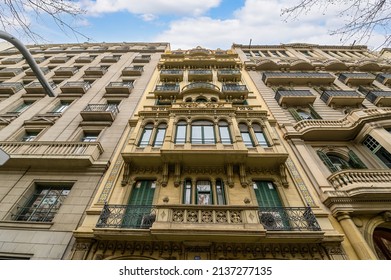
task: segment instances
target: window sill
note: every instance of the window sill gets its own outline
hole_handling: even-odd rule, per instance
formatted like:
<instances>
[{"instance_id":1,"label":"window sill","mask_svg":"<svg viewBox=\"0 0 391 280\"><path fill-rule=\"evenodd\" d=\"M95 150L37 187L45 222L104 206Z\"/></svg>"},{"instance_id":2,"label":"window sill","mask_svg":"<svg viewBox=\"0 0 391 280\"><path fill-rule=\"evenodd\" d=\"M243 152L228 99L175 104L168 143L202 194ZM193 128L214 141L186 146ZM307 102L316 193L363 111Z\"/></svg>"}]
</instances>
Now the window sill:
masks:
<instances>
[{"instance_id":1,"label":"window sill","mask_svg":"<svg viewBox=\"0 0 391 280\"><path fill-rule=\"evenodd\" d=\"M0 221L0 227L3 228L10 228L29 229L50 229L53 224L53 222L36 222L16 221Z\"/></svg>"}]
</instances>

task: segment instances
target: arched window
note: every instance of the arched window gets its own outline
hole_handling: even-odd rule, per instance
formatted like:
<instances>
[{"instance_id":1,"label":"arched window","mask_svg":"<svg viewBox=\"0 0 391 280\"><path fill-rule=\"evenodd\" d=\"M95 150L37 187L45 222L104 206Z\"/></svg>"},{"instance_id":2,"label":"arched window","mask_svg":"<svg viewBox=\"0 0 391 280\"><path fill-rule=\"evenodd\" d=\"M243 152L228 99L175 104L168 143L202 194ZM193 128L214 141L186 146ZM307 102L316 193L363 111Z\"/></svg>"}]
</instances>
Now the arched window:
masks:
<instances>
[{"instance_id":1,"label":"arched window","mask_svg":"<svg viewBox=\"0 0 391 280\"><path fill-rule=\"evenodd\" d=\"M154 144L153 146L156 147L161 147L163 144L166 131L166 124L162 123L163 124L159 124L156 134Z\"/></svg>"},{"instance_id":2,"label":"arched window","mask_svg":"<svg viewBox=\"0 0 391 280\"><path fill-rule=\"evenodd\" d=\"M267 141L262 129L260 125L258 124L253 124L252 126L257 140L259 145L263 147L269 147L268 141Z\"/></svg>"},{"instance_id":3,"label":"arched window","mask_svg":"<svg viewBox=\"0 0 391 280\"><path fill-rule=\"evenodd\" d=\"M145 125L141 138L139 143L139 147L145 147L149 144L150 138L152 134L153 128L153 124L151 123L149 123Z\"/></svg>"},{"instance_id":4,"label":"arched window","mask_svg":"<svg viewBox=\"0 0 391 280\"><path fill-rule=\"evenodd\" d=\"M195 121L192 123L191 138L191 143L194 144L215 144L215 140L214 129L213 123L209 121Z\"/></svg>"},{"instance_id":5,"label":"arched window","mask_svg":"<svg viewBox=\"0 0 391 280\"><path fill-rule=\"evenodd\" d=\"M232 144L232 141L229 129L229 126L227 122L225 121L220 121L218 125L219 126L219 130L220 138L222 144Z\"/></svg>"},{"instance_id":6,"label":"arched window","mask_svg":"<svg viewBox=\"0 0 391 280\"><path fill-rule=\"evenodd\" d=\"M320 158L324 164L328 167L331 172L337 172L346 169L364 169L368 168L366 166L356 154L351 150L348 153L348 158L344 158L343 156L333 153L326 153L318 149L317 153Z\"/></svg>"},{"instance_id":7,"label":"arched window","mask_svg":"<svg viewBox=\"0 0 391 280\"><path fill-rule=\"evenodd\" d=\"M207 99L204 97L198 97L196 100L197 103L203 103L207 102Z\"/></svg>"},{"instance_id":8,"label":"arched window","mask_svg":"<svg viewBox=\"0 0 391 280\"><path fill-rule=\"evenodd\" d=\"M243 123L241 123L239 124L239 128L244 144L248 147L254 147L254 143L253 142L247 125Z\"/></svg>"},{"instance_id":9,"label":"arched window","mask_svg":"<svg viewBox=\"0 0 391 280\"><path fill-rule=\"evenodd\" d=\"M179 121L177 124L176 128L176 132L175 143L178 144L184 144L186 141L186 135L187 125L186 121Z\"/></svg>"},{"instance_id":10,"label":"arched window","mask_svg":"<svg viewBox=\"0 0 391 280\"><path fill-rule=\"evenodd\" d=\"M313 118L310 113L307 112L303 110L299 109L295 111L297 112L297 114L302 118L300 119L306 120L313 119Z\"/></svg>"},{"instance_id":11,"label":"arched window","mask_svg":"<svg viewBox=\"0 0 391 280\"><path fill-rule=\"evenodd\" d=\"M185 102L190 103L188 102L192 102L192 98L190 97L189 97L185 99Z\"/></svg>"}]
</instances>

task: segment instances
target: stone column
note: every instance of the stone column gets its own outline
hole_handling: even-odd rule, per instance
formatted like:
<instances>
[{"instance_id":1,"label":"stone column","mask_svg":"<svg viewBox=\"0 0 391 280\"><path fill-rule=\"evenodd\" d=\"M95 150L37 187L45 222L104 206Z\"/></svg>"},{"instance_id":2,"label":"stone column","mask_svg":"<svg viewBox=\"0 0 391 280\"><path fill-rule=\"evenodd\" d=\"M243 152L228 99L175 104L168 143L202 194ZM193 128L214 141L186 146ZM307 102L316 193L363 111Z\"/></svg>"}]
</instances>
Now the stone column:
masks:
<instances>
[{"instance_id":1,"label":"stone column","mask_svg":"<svg viewBox=\"0 0 391 280\"><path fill-rule=\"evenodd\" d=\"M376 260L377 258L376 256L369 246L364 238L355 225L351 218L349 213L341 213L337 215L337 219L344 230L346 236L350 242L358 257L362 260Z\"/></svg>"}]
</instances>

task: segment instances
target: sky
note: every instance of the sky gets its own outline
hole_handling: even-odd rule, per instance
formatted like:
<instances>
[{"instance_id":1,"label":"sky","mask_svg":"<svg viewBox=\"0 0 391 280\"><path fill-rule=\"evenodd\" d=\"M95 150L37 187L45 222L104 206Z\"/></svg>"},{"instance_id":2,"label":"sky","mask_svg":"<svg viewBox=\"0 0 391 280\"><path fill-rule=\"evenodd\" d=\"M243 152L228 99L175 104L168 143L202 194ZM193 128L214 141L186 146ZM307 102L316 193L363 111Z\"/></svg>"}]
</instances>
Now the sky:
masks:
<instances>
[{"instance_id":1,"label":"sky","mask_svg":"<svg viewBox=\"0 0 391 280\"><path fill-rule=\"evenodd\" d=\"M291 6L297 1L289 0L159 0L78 0L80 6L88 12L73 22L78 31L91 38L91 42L169 42L172 49L188 49L199 46L211 49L229 49L233 43L242 44L265 44L298 43L331 44L342 44L338 35L330 36L329 32L343 23L343 19L336 16L337 7L330 7L324 16L324 9L314 8L309 14L301 16L298 20L281 17L281 10ZM43 35L49 43L63 43L84 42L88 40L80 36L76 37L69 31L66 35L53 24L42 22L34 23L34 30ZM374 49L382 43L383 37L375 33L371 40L363 43ZM351 44L353 39L343 44Z\"/></svg>"}]
</instances>

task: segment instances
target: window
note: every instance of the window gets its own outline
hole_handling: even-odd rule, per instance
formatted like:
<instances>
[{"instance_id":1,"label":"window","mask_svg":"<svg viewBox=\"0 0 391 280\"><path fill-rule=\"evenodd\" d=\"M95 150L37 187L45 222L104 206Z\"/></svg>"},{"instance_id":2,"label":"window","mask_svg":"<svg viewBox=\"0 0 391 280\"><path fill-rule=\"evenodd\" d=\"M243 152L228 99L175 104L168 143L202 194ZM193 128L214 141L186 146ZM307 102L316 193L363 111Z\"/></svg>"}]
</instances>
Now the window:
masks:
<instances>
[{"instance_id":1,"label":"window","mask_svg":"<svg viewBox=\"0 0 391 280\"><path fill-rule=\"evenodd\" d=\"M191 139L191 143L194 144L215 144L215 140L214 129L213 123L208 121L196 121L192 123Z\"/></svg>"},{"instance_id":2,"label":"window","mask_svg":"<svg viewBox=\"0 0 391 280\"><path fill-rule=\"evenodd\" d=\"M37 137L40 132L41 131L26 131L24 135L21 140L21 141L26 142L33 141Z\"/></svg>"},{"instance_id":3,"label":"window","mask_svg":"<svg viewBox=\"0 0 391 280\"><path fill-rule=\"evenodd\" d=\"M187 123L184 121L180 121L177 123L176 132L175 143L178 144L184 144L186 141L186 137Z\"/></svg>"},{"instance_id":4,"label":"window","mask_svg":"<svg viewBox=\"0 0 391 280\"><path fill-rule=\"evenodd\" d=\"M381 146L379 142L371 136L369 135L368 135L363 142L364 147L365 146L374 154L389 168L391 168L391 155L385 148Z\"/></svg>"},{"instance_id":5,"label":"window","mask_svg":"<svg viewBox=\"0 0 391 280\"><path fill-rule=\"evenodd\" d=\"M95 131L91 132L84 132L84 134L81 141L84 142L96 142L100 133L99 131Z\"/></svg>"},{"instance_id":6,"label":"window","mask_svg":"<svg viewBox=\"0 0 391 280\"><path fill-rule=\"evenodd\" d=\"M34 102L32 101L24 101L22 104L15 108L12 112L15 113L22 113L28 109Z\"/></svg>"},{"instance_id":7,"label":"window","mask_svg":"<svg viewBox=\"0 0 391 280\"><path fill-rule=\"evenodd\" d=\"M288 108L288 110L291 114L293 118L297 121L305 120L318 119L322 119L320 115L316 112L312 105L309 105L308 109L304 109Z\"/></svg>"},{"instance_id":8,"label":"window","mask_svg":"<svg viewBox=\"0 0 391 280\"><path fill-rule=\"evenodd\" d=\"M153 129L153 125L152 123L148 123L144 128L139 144L139 147L146 147L149 143L150 138L152 134Z\"/></svg>"},{"instance_id":9,"label":"window","mask_svg":"<svg viewBox=\"0 0 391 280\"><path fill-rule=\"evenodd\" d=\"M69 101L60 101L60 103L51 111L54 113L62 113L70 106L71 102Z\"/></svg>"},{"instance_id":10,"label":"window","mask_svg":"<svg viewBox=\"0 0 391 280\"><path fill-rule=\"evenodd\" d=\"M254 147L254 144L251 138L249 130L247 125L242 123L240 124L239 125L239 129L244 143L246 147Z\"/></svg>"},{"instance_id":11,"label":"window","mask_svg":"<svg viewBox=\"0 0 391 280\"><path fill-rule=\"evenodd\" d=\"M213 204L213 201L212 190L210 181L197 181L196 192L196 204L201 205L209 205Z\"/></svg>"},{"instance_id":12,"label":"window","mask_svg":"<svg viewBox=\"0 0 391 280\"><path fill-rule=\"evenodd\" d=\"M343 156L338 154L332 153L326 153L318 149L317 153L320 158L322 161L328 168L331 172L337 172L346 169L364 169L368 168L366 166L356 154L351 150L348 152L348 156L346 158Z\"/></svg>"},{"instance_id":13,"label":"window","mask_svg":"<svg viewBox=\"0 0 391 280\"><path fill-rule=\"evenodd\" d=\"M219 129L220 139L222 144L232 144L232 142L229 130L229 126L227 122L225 121L220 121L219 124Z\"/></svg>"},{"instance_id":14,"label":"window","mask_svg":"<svg viewBox=\"0 0 391 280\"><path fill-rule=\"evenodd\" d=\"M259 145L263 147L269 147L269 145L263 132L260 125L256 124L253 124L252 126L257 140Z\"/></svg>"},{"instance_id":15,"label":"window","mask_svg":"<svg viewBox=\"0 0 391 280\"><path fill-rule=\"evenodd\" d=\"M156 135L153 147L161 147L163 144L166 131L166 124L160 124L157 129Z\"/></svg>"},{"instance_id":16,"label":"window","mask_svg":"<svg viewBox=\"0 0 391 280\"><path fill-rule=\"evenodd\" d=\"M221 179L217 179L216 182L216 190L217 204L220 205L224 205L226 204L224 188L223 181Z\"/></svg>"},{"instance_id":17,"label":"window","mask_svg":"<svg viewBox=\"0 0 391 280\"><path fill-rule=\"evenodd\" d=\"M195 186L195 191L193 188L191 179L185 179L183 187L183 196L182 198L183 204L192 204L194 203L198 205L225 205L226 203L225 190L223 180L217 178L215 186L212 185L211 181L207 180L197 180Z\"/></svg>"},{"instance_id":18,"label":"window","mask_svg":"<svg viewBox=\"0 0 391 280\"><path fill-rule=\"evenodd\" d=\"M192 189L191 180L187 179L188 180L185 180L184 184L183 199L183 203L186 204L191 204L192 202Z\"/></svg>"},{"instance_id":19,"label":"window","mask_svg":"<svg viewBox=\"0 0 391 280\"><path fill-rule=\"evenodd\" d=\"M14 219L20 221L47 222L51 222L61 206L68 195L70 191L71 187L69 186L37 186L33 193L23 207L21 207L18 213Z\"/></svg>"}]
</instances>

